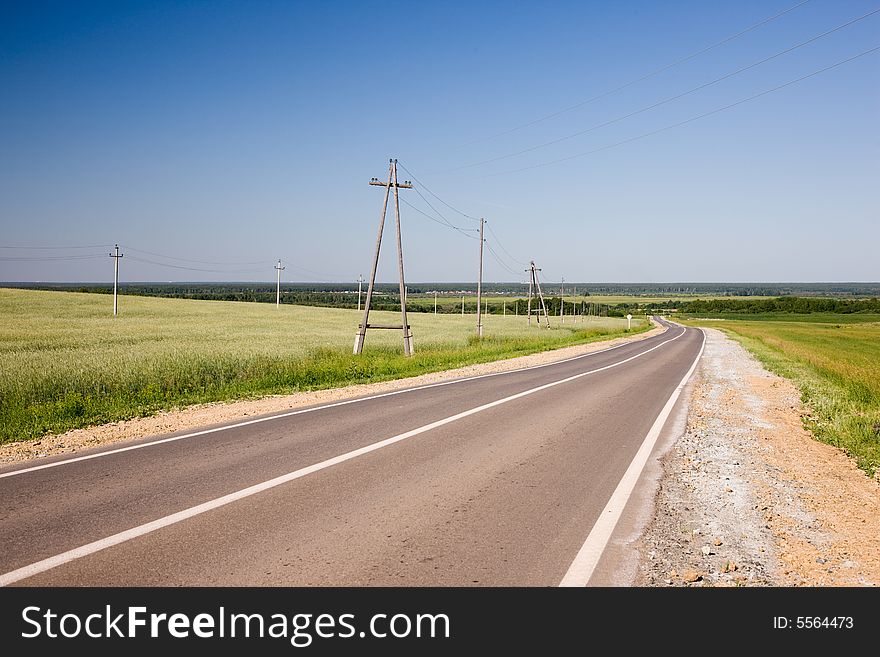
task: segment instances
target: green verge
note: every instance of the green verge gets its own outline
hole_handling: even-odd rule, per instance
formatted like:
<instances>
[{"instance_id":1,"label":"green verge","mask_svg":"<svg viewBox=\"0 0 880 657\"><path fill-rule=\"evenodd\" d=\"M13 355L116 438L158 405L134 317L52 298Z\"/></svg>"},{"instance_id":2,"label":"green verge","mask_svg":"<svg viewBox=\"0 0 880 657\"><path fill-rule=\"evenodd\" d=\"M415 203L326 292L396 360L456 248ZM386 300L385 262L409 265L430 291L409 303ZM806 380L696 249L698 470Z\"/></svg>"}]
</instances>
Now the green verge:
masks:
<instances>
[{"instance_id":1,"label":"green verge","mask_svg":"<svg viewBox=\"0 0 880 657\"><path fill-rule=\"evenodd\" d=\"M48 434L147 415L199 403L245 399L396 379L640 333L651 327L642 321L628 331L620 322L578 329L573 326L538 331L493 318L492 333L480 341L472 335L472 318L421 318L423 339L412 358L404 358L401 347L375 335L362 356L352 356L349 346L358 319L350 312L294 307L286 310L303 327L319 324L312 336L298 337L272 308L254 308L258 305L230 302L125 299L129 318L103 319L107 312L97 295L44 296L14 295L0 290L0 305L18 318L0 328L0 355L4 366L0 376L0 443L33 439ZM211 334L211 322L226 322ZM286 354L282 350L288 342L293 345Z\"/></svg>"},{"instance_id":2,"label":"green verge","mask_svg":"<svg viewBox=\"0 0 880 657\"><path fill-rule=\"evenodd\" d=\"M750 351L768 370L793 381L801 393L801 398L809 412L802 417L804 425L816 439L843 449L870 477L880 470L880 323L844 323L848 318L823 315L811 321L803 316L785 321L747 321L735 319L703 322L686 318L685 323L719 329Z\"/></svg>"}]
</instances>

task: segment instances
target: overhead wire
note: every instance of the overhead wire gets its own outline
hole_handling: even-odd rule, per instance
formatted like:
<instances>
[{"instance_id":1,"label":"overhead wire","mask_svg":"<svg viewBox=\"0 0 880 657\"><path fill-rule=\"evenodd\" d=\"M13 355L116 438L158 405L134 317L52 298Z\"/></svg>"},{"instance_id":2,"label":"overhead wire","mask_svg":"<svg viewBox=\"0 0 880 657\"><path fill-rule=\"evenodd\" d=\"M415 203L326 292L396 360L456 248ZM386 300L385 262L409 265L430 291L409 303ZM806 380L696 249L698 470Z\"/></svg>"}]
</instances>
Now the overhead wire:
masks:
<instances>
[{"instance_id":1,"label":"overhead wire","mask_svg":"<svg viewBox=\"0 0 880 657\"><path fill-rule=\"evenodd\" d=\"M118 245L127 252L126 260L179 270L226 274L253 274L265 272L270 268L266 260L227 262L200 260L171 256L126 245ZM85 260L106 258L108 254L100 254L0 256L0 262L29 262ZM326 281L333 282L347 282L345 277L323 274L287 263L285 267L304 274L318 282ZM0 246L0 248L28 250L32 251L66 249L97 248L111 248L116 245L62 246ZM219 265L226 267L225 269L197 267L161 261L143 257L135 254L145 254L164 259L198 264ZM261 268L236 268L246 265L266 265Z\"/></svg>"},{"instance_id":2,"label":"overhead wire","mask_svg":"<svg viewBox=\"0 0 880 657\"><path fill-rule=\"evenodd\" d=\"M539 150L589 133L657 108L707 88L808 45L816 41L855 24L880 12L880 7L865 14L769 56L685 91L661 100L628 113L575 132L516 151L480 161L469 163L445 171L449 172L462 170L496 162Z\"/></svg>"},{"instance_id":3,"label":"overhead wire","mask_svg":"<svg viewBox=\"0 0 880 657\"><path fill-rule=\"evenodd\" d=\"M322 282L345 283L352 281L347 277L336 275L332 275L311 270L294 265L292 265L287 261L285 261L285 267L296 271L305 273L308 276L315 278L315 282Z\"/></svg>"},{"instance_id":4,"label":"overhead wire","mask_svg":"<svg viewBox=\"0 0 880 657\"><path fill-rule=\"evenodd\" d=\"M122 245L121 243L120 248L156 257L183 262L190 262L200 264L226 266L243 266L264 264L265 260L252 261L224 262L200 260L186 257L171 256L141 249L136 248L129 245Z\"/></svg>"},{"instance_id":5,"label":"overhead wire","mask_svg":"<svg viewBox=\"0 0 880 657\"><path fill-rule=\"evenodd\" d=\"M505 248L500 239L492 228L491 224L487 223L488 229L495 239L496 243L507 255L514 263L524 266L528 266L528 263L521 261L517 259Z\"/></svg>"},{"instance_id":6,"label":"overhead wire","mask_svg":"<svg viewBox=\"0 0 880 657\"><path fill-rule=\"evenodd\" d=\"M409 175L420 186L430 193L436 200L463 216L476 221L480 221L480 219L466 213L453 206L428 188L424 183L415 176L411 170L398 160L398 163ZM464 229L455 226L426 199L419 191L418 187L412 187L428 206L444 220L445 224L462 232L470 229ZM526 264L513 257L501 242L497 235L492 228L490 223L486 221L486 225L495 238L497 244L510 258L515 263L524 265ZM407 204L428 217L428 215L407 202ZM467 237L478 240L480 238L466 234ZM475 228L472 232L478 232ZM514 270L507 268L512 272Z\"/></svg>"},{"instance_id":7,"label":"overhead wire","mask_svg":"<svg viewBox=\"0 0 880 657\"><path fill-rule=\"evenodd\" d=\"M451 205L436 194L426 185L416 177L414 173L407 168L404 164L398 161L398 163L409 175L416 182L432 196L438 201L450 209L464 217L475 221L479 221L479 218L468 214Z\"/></svg>"},{"instance_id":8,"label":"overhead wire","mask_svg":"<svg viewBox=\"0 0 880 657\"><path fill-rule=\"evenodd\" d=\"M491 140L546 121L612 95L651 78L738 38L791 12L807 4L810 0L803 1L756 23L734 34L675 61L652 71L636 79L630 81L612 89L565 108L506 130L468 143L467 146Z\"/></svg>"},{"instance_id":9,"label":"overhead wire","mask_svg":"<svg viewBox=\"0 0 880 657\"><path fill-rule=\"evenodd\" d=\"M268 264L266 269L232 270L224 270L200 268L160 262L132 255L127 257L132 261L150 264L158 266L182 270L213 273L232 274L259 273L268 270Z\"/></svg>"},{"instance_id":10,"label":"overhead wire","mask_svg":"<svg viewBox=\"0 0 880 657\"><path fill-rule=\"evenodd\" d=\"M783 89L813 77L880 50L880 45L843 60L772 88L715 109L663 127L623 140L594 149L560 158L523 167L489 174L480 177L493 177L511 174L544 167L568 161L607 150L668 131L727 110Z\"/></svg>"},{"instance_id":11,"label":"overhead wire","mask_svg":"<svg viewBox=\"0 0 880 657\"><path fill-rule=\"evenodd\" d=\"M452 228L460 232L467 231L475 232L475 229L463 229L448 222L439 220L425 212L416 206L410 203L404 199L400 199L402 203L409 207L433 222L447 228ZM464 233L465 237L473 239L479 239L474 235Z\"/></svg>"},{"instance_id":12,"label":"overhead wire","mask_svg":"<svg viewBox=\"0 0 880 657\"><path fill-rule=\"evenodd\" d=\"M108 256L104 254L91 254L87 255L48 256L0 256L0 261L17 261L22 262L31 261L35 262L50 261L61 261L80 260L104 258Z\"/></svg>"},{"instance_id":13,"label":"overhead wire","mask_svg":"<svg viewBox=\"0 0 880 657\"><path fill-rule=\"evenodd\" d=\"M521 276L521 272L516 271L503 262L499 255L495 252L490 243L486 240L485 245L487 249L501 267L510 273L515 276Z\"/></svg>"},{"instance_id":14,"label":"overhead wire","mask_svg":"<svg viewBox=\"0 0 880 657\"><path fill-rule=\"evenodd\" d=\"M467 234L470 232L476 232L475 229L468 229L462 228L454 224L450 221L421 193L417 187L413 187L414 190L418 195L440 218L443 222L437 222L455 230L469 238L478 239L476 236ZM411 207L413 206L404 200L405 203ZM422 214L426 214L423 211Z\"/></svg>"},{"instance_id":15,"label":"overhead wire","mask_svg":"<svg viewBox=\"0 0 880 657\"><path fill-rule=\"evenodd\" d=\"M106 248L113 248L114 244L100 244L96 245L61 246L32 246L10 245L0 245L0 249L34 250L52 250L75 249Z\"/></svg>"}]
</instances>

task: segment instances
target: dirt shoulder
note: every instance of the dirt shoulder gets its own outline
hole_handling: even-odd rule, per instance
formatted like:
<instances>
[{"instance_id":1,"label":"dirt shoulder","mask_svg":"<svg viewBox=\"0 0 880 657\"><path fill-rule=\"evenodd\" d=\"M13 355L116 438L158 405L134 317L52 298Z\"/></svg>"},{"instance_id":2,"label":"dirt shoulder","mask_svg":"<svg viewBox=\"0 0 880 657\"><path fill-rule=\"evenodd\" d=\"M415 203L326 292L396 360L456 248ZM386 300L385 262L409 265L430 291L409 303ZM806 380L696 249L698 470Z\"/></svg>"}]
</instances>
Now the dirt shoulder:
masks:
<instances>
[{"instance_id":1,"label":"dirt shoulder","mask_svg":"<svg viewBox=\"0 0 880 657\"><path fill-rule=\"evenodd\" d=\"M376 394L460 378L506 371L553 362L604 349L628 342L640 340L663 332L663 328L657 324L647 332L621 338L568 347L524 356L374 384L365 384L325 390L312 391L248 400L202 404L134 419L69 431L62 434L45 436L37 440L0 445L0 464L7 465L106 445L156 435L201 428L220 423L231 422L256 416L298 408Z\"/></svg>"},{"instance_id":2,"label":"dirt shoulder","mask_svg":"<svg viewBox=\"0 0 880 657\"><path fill-rule=\"evenodd\" d=\"M768 372L741 346L716 329L706 329L707 343L689 406L685 433L665 456L654 517L637 544L641 563L635 584L651 586L763 585L786 586L874 586L880 583L880 482L868 478L840 449L816 441L802 426L803 409L798 391L791 382Z\"/></svg>"}]
</instances>

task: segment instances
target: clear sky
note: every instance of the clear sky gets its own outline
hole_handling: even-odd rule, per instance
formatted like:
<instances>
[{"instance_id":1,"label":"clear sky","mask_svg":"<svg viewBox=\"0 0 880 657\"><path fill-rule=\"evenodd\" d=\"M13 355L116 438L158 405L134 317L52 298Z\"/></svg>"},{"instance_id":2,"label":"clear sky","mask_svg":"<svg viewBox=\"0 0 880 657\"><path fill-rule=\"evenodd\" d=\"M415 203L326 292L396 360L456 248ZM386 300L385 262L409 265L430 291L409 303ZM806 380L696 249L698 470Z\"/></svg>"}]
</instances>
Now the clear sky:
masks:
<instances>
[{"instance_id":1,"label":"clear sky","mask_svg":"<svg viewBox=\"0 0 880 657\"><path fill-rule=\"evenodd\" d=\"M548 281L610 282L733 281L877 281L880 277L880 50L759 98L644 138L632 139L743 100L880 46L879 13L714 84L641 111L809 40L880 7L880 2L814 0L683 62L679 61L798 4L799 0L559 2L154 2L5 2L0 12L0 246L62 249L0 248L0 281L105 281L113 277L109 246L123 244L122 280L274 280L274 261L284 258L284 281L350 281L368 274L383 192L367 181L386 176L390 156L404 165L399 178L417 177L416 190L401 190L401 197L437 222L402 204L405 262L409 281L475 281L478 242L442 224L425 199L447 220L467 230L477 225L468 215L489 220L486 280L521 280L521 263L534 258ZM378 279L396 281L393 232L386 232Z\"/></svg>"}]
</instances>

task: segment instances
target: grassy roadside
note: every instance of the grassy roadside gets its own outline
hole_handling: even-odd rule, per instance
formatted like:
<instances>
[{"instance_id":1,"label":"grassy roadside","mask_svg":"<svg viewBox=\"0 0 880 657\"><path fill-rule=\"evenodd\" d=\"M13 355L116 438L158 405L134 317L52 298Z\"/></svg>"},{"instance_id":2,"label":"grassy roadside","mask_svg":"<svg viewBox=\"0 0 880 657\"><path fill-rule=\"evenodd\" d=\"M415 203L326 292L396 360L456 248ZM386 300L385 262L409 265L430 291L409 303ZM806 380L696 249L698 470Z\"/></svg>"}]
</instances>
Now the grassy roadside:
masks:
<instances>
[{"instance_id":1,"label":"grassy roadside","mask_svg":"<svg viewBox=\"0 0 880 657\"><path fill-rule=\"evenodd\" d=\"M351 346L360 316L356 311L296 306L276 308L266 304L131 297L120 298L120 317L112 318L107 295L10 290L0 291L0 424L0 443L30 439L51 433L140 416L197 403L248 398L395 379L642 332L650 326L641 320L627 333L624 320L604 318L590 322L557 324L550 330L529 327L525 317L485 317L486 336L481 342L473 338L475 316L411 315L416 348L414 358L403 357L399 331L371 331L363 356L352 356ZM400 322L399 314L371 313L372 323Z\"/></svg>"},{"instance_id":2,"label":"grassy roadside","mask_svg":"<svg viewBox=\"0 0 880 657\"><path fill-rule=\"evenodd\" d=\"M759 320L726 319L718 321L683 320L689 324L720 329L747 348L770 371L792 380L798 387L809 412L804 418L804 424L817 439L844 449L870 477L880 469L880 323L877 316L863 316L859 323L850 316L815 316L802 316L786 319L776 317Z\"/></svg>"}]
</instances>

